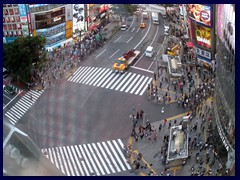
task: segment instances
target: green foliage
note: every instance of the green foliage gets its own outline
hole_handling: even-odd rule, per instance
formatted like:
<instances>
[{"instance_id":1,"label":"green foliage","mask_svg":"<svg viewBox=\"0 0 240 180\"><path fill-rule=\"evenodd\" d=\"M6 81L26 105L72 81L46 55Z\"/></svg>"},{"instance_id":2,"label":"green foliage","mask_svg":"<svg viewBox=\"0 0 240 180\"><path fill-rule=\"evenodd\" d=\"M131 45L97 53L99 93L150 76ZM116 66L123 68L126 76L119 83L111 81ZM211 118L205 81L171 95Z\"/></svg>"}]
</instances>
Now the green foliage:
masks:
<instances>
[{"instance_id":1,"label":"green foliage","mask_svg":"<svg viewBox=\"0 0 240 180\"><path fill-rule=\"evenodd\" d=\"M135 11L137 10L137 5L128 4L124 4L124 7L132 16L134 12Z\"/></svg>"},{"instance_id":2,"label":"green foliage","mask_svg":"<svg viewBox=\"0 0 240 180\"><path fill-rule=\"evenodd\" d=\"M4 62L3 60L4 67L8 69L12 75L13 74L18 80L22 80L26 82L29 82L29 80L32 68L32 63L36 62L37 66L48 60L47 59L46 52L44 48L46 42L46 38L41 36L37 36L31 37L32 36L29 36L25 37L19 37L14 41L10 43L6 44L4 44L3 51L3 56Z\"/></svg>"}]
</instances>

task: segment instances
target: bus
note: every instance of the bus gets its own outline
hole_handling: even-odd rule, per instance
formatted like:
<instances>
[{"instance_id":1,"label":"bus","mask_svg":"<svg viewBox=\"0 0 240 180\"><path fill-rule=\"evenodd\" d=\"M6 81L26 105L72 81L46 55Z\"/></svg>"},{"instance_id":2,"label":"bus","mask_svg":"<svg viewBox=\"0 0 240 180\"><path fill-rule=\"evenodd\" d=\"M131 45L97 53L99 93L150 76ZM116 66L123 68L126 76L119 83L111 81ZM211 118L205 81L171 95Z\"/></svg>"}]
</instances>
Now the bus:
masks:
<instances>
[{"instance_id":1,"label":"bus","mask_svg":"<svg viewBox=\"0 0 240 180\"><path fill-rule=\"evenodd\" d=\"M159 16L157 12L152 12L152 16L153 24L159 24Z\"/></svg>"}]
</instances>

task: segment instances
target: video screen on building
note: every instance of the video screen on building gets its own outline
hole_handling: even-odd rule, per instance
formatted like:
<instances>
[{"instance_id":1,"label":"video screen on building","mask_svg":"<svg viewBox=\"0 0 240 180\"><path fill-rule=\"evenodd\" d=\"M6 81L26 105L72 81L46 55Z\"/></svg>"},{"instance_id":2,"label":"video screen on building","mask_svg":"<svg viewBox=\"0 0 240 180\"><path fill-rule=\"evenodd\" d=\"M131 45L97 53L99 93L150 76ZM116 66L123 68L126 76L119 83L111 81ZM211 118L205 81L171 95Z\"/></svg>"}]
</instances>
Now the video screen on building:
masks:
<instances>
[{"instance_id":1,"label":"video screen on building","mask_svg":"<svg viewBox=\"0 0 240 180\"><path fill-rule=\"evenodd\" d=\"M195 37L197 45L202 46L200 47L204 47L208 49L211 49L211 40L212 42L211 33L211 29L203 26L197 25L195 25Z\"/></svg>"},{"instance_id":2,"label":"video screen on building","mask_svg":"<svg viewBox=\"0 0 240 180\"><path fill-rule=\"evenodd\" d=\"M188 7L188 12L189 18L190 18L195 21L209 27L213 26L212 25L211 14L211 10L212 10L210 5L194 4L189 4Z\"/></svg>"},{"instance_id":3,"label":"video screen on building","mask_svg":"<svg viewBox=\"0 0 240 180\"><path fill-rule=\"evenodd\" d=\"M84 8L84 4L73 4L73 22L72 20L73 24L73 32L75 32L77 30L84 30L85 25L84 22L85 24Z\"/></svg>"},{"instance_id":4,"label":"video screen on building","mask_svg":"<svg viewBox=\"0 0 240 180\"><path fill-rule=\"evenodd\" d=\"M58 10L47 12L43 14L36 14L35 17L36 25L36 29L40 29L49 28L65 22L65 8L59 8L59 10Z\"/></svg>"}]
</instances>

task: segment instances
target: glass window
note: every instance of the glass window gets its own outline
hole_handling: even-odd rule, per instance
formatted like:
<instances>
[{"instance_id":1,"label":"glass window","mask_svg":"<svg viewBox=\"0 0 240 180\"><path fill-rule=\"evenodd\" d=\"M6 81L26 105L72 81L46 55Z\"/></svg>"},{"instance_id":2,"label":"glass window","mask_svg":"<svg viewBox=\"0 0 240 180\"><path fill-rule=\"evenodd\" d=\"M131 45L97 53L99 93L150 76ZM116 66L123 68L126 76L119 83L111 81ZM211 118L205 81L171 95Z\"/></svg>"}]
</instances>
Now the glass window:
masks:
<instances>
[{"instance_id":1,"label":"glass window","mask_svg":"<svg viewBox=\"0 0 240 180\"><path fill-rule=\"evenodd\" d=\"M7 30L7 25L3 25L3 29L6 30Z\"/></svg>"},{"instance_id":2,"label":"glass window","mask_svg":"<svg viewBox=\"0 0 240 180\"><path fill-rule=\"evenodd\" d=\"M14 9L15 13L15 14L19 14L19 13L18 9Z\"/></svg>"},{"instance_id":3,"label":"glass window","mask_svg":"<svg viewBox=\"0 0 240 180\"><path fill-rule=\"evenodd\" d=\"M9 9L10 15L13 15L13 9Z\"/></svg>"},{"instance_id":4,"label":"glass window","mask_svg":"<svg viewBox=\"0 0 240 180\"><path fill-rule=\"evenodd\" d=\"M15 22L15 17L11 17L11 22Z\"/></svg>"},{"instance_id":5,"label":"glass window","mask_svg":"<svg viewBox=\"0 0 240 180\"><path fill-rule=\"evenodd\" d=\"M6 8L4 11L5 16L6 15L8 15L8 10Z\"/></svg>"}]
</instances>

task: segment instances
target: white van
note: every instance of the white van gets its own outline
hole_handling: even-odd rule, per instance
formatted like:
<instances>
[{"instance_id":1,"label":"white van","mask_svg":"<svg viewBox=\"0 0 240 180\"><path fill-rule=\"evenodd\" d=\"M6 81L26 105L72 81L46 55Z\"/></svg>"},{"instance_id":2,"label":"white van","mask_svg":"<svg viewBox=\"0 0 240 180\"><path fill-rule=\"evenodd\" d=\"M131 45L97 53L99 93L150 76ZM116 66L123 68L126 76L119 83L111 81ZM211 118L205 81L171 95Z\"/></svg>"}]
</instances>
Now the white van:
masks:
<instances>
[{"instance_id":1,"label":"white van","mask_svg":"<svg viewBox=\"0 0 240 180\"><path fill-rule=\"evenodd\" d=\"M128 29L128 25L122 25L121 28L121 30L126 31Z\"/></svg>"},{"instance_id":2,"label":"white van","mask_svg":"<svg viewBox=\"0 0 240 180\"><path fill-rule=\"evenodd\" d=\"M148 46L145 52L145 56L150 57L154 56L153 55L153 47L152 46Z\"/></svg>"}]
</instances>

